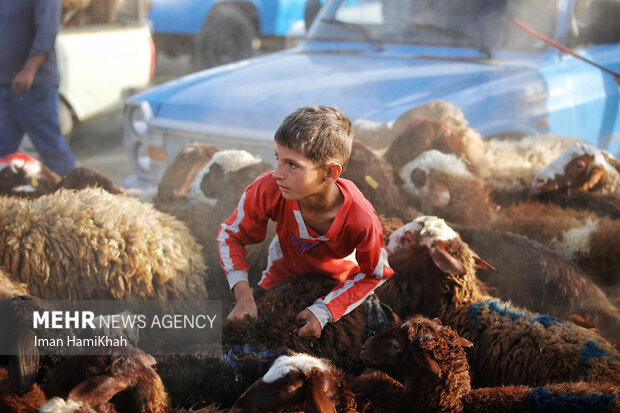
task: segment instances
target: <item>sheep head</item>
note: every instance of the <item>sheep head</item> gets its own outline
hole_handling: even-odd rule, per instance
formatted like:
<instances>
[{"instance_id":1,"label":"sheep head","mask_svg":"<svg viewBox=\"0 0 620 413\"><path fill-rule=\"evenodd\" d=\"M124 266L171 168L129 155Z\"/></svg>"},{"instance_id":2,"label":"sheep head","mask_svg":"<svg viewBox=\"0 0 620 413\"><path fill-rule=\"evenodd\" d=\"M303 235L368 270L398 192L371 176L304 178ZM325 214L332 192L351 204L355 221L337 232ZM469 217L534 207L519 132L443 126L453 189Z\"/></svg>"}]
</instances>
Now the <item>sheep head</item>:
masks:
<instances>
[{"instance_id":1,"label":"sheep head","mask_svg":"<svg viewBox=\"0 0 620 413\"><path fill-rule=\"evenodd\" d=\"M177 199L182 199L187 197L191 185L205 165L209 163L211 159L221 148L203 143L192 142L183 148L166 168L158 185L157 200L160 203L172 202Z\"/></svg>"},{"instance_id":2,"label":"sheep head","mask_svg":"<svg viewBox=\"0 0 620 413\"><path fill-rule=\"evenodd\" d=\"M0 159L0 195L5 195L27 197L36 197L52 192L55 186L60 182L61 178L39 161L23 153L14 153L4 158Z\"/></svg>"},{"instance_id":3,"label":"sheep head","mask_svg":"<svg viewBox=\"0 0 620 413\"><path fill-rule=\"evenodd\" d=\"M393 327L370 338L365 342L362 353L362 357L368 365L383 371L404 383L406 393L414 400L421 402L425 401L432 407L429 411L458 411L462 406L459 399L470 391L469 367L464 349L473 346L471 342L459 336L452 328L445 326L436 318L432 320L421 317L414 317L400 326ZM445 406L449 399L454 405Z\"/></svg>"},{"instance_id":4,"label":"sheep head","mask_svg":"<svg viewBox=\"0 0 620 413\"><path fill-rule=\"evenodd\" d=\"M112 409L111 404L119 404L123 406L121 410L141 412L164 412L168 410L168 398L161 380L153 368L156 360L135 347L129 346L122 349L98 349L99 355L77 355L64 360L48 372L45 376L42 383L42 389L48 397L56 396L85 403L98 409Z\"/></svg>"},{"instance_id":5,"label":"sheep head","mask_svg":"<svg viewBox=\"0 0 620 413\"><path fill-rule=\"evenodd\" d=\"M443 219L432 216L422 216L401 227L389 236L386 247L389 257L390 264L395 270L397 274L407 277L407 282L418 284L420 293L418 311L428 315L438 316L441 308L447 302L452 303L465 302L481 292L481 285L475 276L475 268L494 269L492 266L478 256Z\"/></svg>"},{"instance_id":6,"label":"sheep head","mask_svg":"<svg viewBox=\"0 0 620 413\"><path fill-rule=\"evenodd\" d=\"M311 412L336 412L336 408L344 383L343 373L325 359L320 359L306 354L296 353L279 357L264 376L255 382L240 396L231 409L232 412L258 412L275 411L299 405L304 405L304 411Z\"/></svg>"},{"instance_id":7,"label":"sheep head","mask_svg":"<svg viewBox=\"0 0 620 413\"><path fill-rule=\"evenodd\" d=\"M106 176L90 168L84 167L77 167L67 173L57 185L55 189L63 188L80 190L89 187L99 187L113 194L121 194L125 192L116 185Z\"/></svg>"},{"instance_id":8,"label":"sheep head","mask_svg":"<svg viewBox=\"0 0 620 413\"><path fill-rule=\"evenodd\" d=\"M453 133L449 127L441 122L418 119L411 122L405 130L395 138L384 155L384 157L392 167L397 174L400 174L401 168L427 150L434 149L444 153L454 153L459 155L465 153L465 147L459 135Z\"/></svg>"},{"instance_id":9,"label":"sheep head","mask_svg":"<svg viewBox=\"0 0 620 413\"><path fill-rule=\"evenodd\" d=\"M404 219L411 219L415 216L408 204L403 198L401 192L394 182L394 174L390 165L381 157L377 155L367 146L359 140L354 139L351 154L345 170L342 174L343 178L353 181L373 206L378 214L383 214L387 216L392 216L407 217Z\"/></svg>"},{"instance_id":10,"label":"sheep head","mask_svg":"<svg viewBox=\"0 0 620 413\"><path fill-rule=\"evenodd\" d=\"M568 148L558 157L537 173L532 183L532 193L543 193L555 191L569 192L573 191L596 192L604 193L615 192L620 183L618 169L620 164L612 155L584 143L580 143Z\"/></svg>"}]
</instances>

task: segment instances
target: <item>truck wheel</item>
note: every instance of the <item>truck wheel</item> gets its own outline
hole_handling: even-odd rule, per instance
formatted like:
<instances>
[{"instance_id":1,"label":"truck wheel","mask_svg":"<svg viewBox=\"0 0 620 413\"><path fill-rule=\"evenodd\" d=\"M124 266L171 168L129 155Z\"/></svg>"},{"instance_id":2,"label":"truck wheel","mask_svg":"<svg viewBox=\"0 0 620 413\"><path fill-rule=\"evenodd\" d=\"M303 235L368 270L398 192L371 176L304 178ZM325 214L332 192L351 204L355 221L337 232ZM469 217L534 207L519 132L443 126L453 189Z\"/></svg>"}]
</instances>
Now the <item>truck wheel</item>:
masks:
<instances>
[{"instance_id":1,"label":"truck wheel","mask_svg":"<svg viewBox=\"0 0 620 413\"><path fill-rule=\"evenodd\" d=\"M65 102L61 99L59 103L59 118L60 128L61 132L64 137L67 144L70 144L74 125L74 121L73 116L71 110Z\"/></svg>"},{"instance_id":2,"label":"truck wheel","mask_svg":"<svg viewBox=\"0 0 620 413\"><path fill-rule=\"evenodd\" d=\"M196 39L193 57L194 67L198 70L235 61L253 56L255 51L254 44L257 37L257 31L250 19L238 9L229 7L217 7L210 13Z\"/></svg>"}]
</instances>

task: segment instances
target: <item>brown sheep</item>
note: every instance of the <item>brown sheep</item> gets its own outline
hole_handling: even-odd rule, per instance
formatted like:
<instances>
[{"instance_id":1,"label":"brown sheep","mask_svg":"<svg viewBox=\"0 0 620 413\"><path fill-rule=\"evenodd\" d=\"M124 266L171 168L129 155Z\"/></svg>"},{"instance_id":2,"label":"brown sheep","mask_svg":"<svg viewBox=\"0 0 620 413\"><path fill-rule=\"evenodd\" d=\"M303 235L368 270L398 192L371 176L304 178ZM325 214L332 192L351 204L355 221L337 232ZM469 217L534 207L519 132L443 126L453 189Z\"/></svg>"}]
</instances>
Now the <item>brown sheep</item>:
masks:
<instances>
[{"instance_id":1,"label":"brown sheep","mask_svg":"<svg viewBox=\"0 0 620 413\"><path fill-rule=\"evenodd\" d=\"M14 153L4 158L0 159L0 195L13 196L18 196L31 198L52 192L61 179L58 175L45 166L42 162L24 153Z\"/></svg>"},{"instance_id":2,"label":"brown sheep","mask_svg":"<svg viewBox=\"0 0 620 413\"><path fill-rule=\"evenodd\" d=\"M403 388L400 383L382 373L368 373L352 378L336 367L328 360L301 353L294 353L277 358L265 375L250 386L238 399L230 412L265 412L285 410L303 410L307 412L340 412L344 413L365 412L395 412L404 410L401 402Z\"/></svg>"},{"instance_id":3,"label":"brown sheep","mask_svg":"<svg viewBox=\"0 0 620 413\"><path fill-rule=\"evenodd\" d=\"M293 351L305 353L330 359L336 366L352 374L359 374L364 368L359 356L359 350L363 342L370 334L386 328L396 321L387 310L374 308L372 298L368 299L348 314L337 321L324 326L320 339L301 338L297 334L300 325L296 318L297 313L313 303L317 299L326 295L338 284L337 280L320 276L303 276L283 282L280 286L266 291L255 298L258 309L258 319L252 319L247 316L244 320L224 323L222 342L225 349L244 344L267 349L278 349L284 347ZM376 316L385 317L385 324L377 323L378 327L370 329L367 322L376 313L382 313Z\"/></svg>"},{"instance_id":4,"label":"brown sheep","mask_svg":"<svg viewBox=\"0 0 620 413\"><path fill-rule=\"evenodd\" d=\"M578 382L547 384L543 387L507 386L471 389L469 370L465 349L472 347L472 342L461 337L449 326L444 327L439 319L416 318L370 338L364 345L361 356L369 365L401 376L404 386L403 398L411 406L415 406L415 411L455 413L466 412L524 412L577 411L620 412L620 388L610 383L596 383Z\"/></svg>"},{"instance_id":5,"label":"brown sheep","mask_svg":"<svg viewBox=\"0 0 620 413\"><path fill-rule=\"evenodd\" d=\"M571 192L575 191L594 192L604 194L618 194L620 190L620 163L610 154L585 143L581 143L568 148L555 159L549 163L537 173L532 182L532 188L535 193L558 191Z\"/></svg>"},{"instance_id":6,"label":"brown sheep","mask_svg":"<svg viewBox=\"0 0 620 413\"><path fill-rule=\"evenodd\" d=\"M490 199L489 188L484 181L467 172L456 174L443 170L446 161L441 163L427 161L436 157L439 153L435 151L429 151L410 163L414 168L416 179L411 179L410 194L418 199L427 199L419 205L426 214L437 215L451 222L520 234L539 242L576 263L609 294L608 287L616 286L620 258L616 246L620 239L620 221L583 210L576 210L546 203L530 201L520 203L501 208ZM452 159L452 165L463 161L454 155L440 154Z\"/></svg>"},{"instance_id":7,"label":"brown sheep","mask_svg":"<svg viewBox=\"0 0 620 413\"><path fill-rule=\"evenodd\" d=\"M428 317L439 317L465 338L478 344L469 355L473 381L476 387L512 384L542 385L548 383L570 380L599 381L604 378L613 383L620 383L620 355L611 344L596 332L556 318L535 313L512 306L488 294L486 286L477 278L475 268L492 268L462 241L459 235L442 220L436 217L425 216L418 218L391 234L387 246L390 262L403 283L408 283L415 297L409 299L413 311Z\"/></svg>"},{"instance_id":8,"label":"brown sheep","mask_svg":"<svg viewBox=\"0 0 620 413\"><path fill-rule=\"evenodd\" d=\"M41 386L47 397L59 397L84 403L94 408L98 411L105 410L132 413L164 413L168 411L169 407L168 395L160 378L153 368L156 360L135 347L129 347L89 349L90 354L95 353L99 355L77 355L64 360L49 371L45 376ZM114 410L109 409L114 406Z\"/></svg>"},{"instance_id":9,"label":"brown sheep","mask_svg":"<svg viewBox=\"0 0 620 413\"><path fill-rule=\"evenodd\" d=\"M435 149L445 153L453 153L465 160L469 169L477 176L492 184L493 188L518 188L529 187L535 174L568 147L576 143L577 139L550 135L526 137L519 140L484 139L478 132L468 127L461 111L448 103L442 102L442 107L454 117L463 119L459 122L454 122L452 127L442 122L430 120L420 120L411 122L391 143L384 156L398 175L407 164L425 151Z\"/></svg>"},{"instance_id":10,"label":"brown sheep","mask_svg":"<svg viewBox=\"0 0 620 413\"><path fill-rule=\"evenodd\" d=\"M342 178L348 179L354 182L364 195L372 204L377 214L392 217L397 217L403 220L408 221L417 216L417 211L414 210L403 197L399 189L394 182L394 175L391 166L381 157L377 155L368 147L359 140L353 140L351 155L347 164L346 168L342 174Z\"/></svg>"}]
</instances>

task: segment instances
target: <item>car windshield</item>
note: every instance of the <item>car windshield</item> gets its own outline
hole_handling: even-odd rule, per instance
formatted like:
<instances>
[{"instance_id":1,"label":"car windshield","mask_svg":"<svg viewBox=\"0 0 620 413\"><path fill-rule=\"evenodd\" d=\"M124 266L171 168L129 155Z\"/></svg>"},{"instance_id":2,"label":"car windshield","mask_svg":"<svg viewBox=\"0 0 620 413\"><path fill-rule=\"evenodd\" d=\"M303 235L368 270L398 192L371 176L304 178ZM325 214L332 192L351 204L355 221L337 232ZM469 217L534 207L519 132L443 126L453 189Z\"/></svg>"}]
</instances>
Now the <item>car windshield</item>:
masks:
<instances>
[{"instance_id":1,"label":"car windshield","mask_svg":"<svg viewBox=\"0 0 620 413\"><path fill-rule=\"evenodd\" d=\"M417 44L435 46L475 47L489 54L491 50L524 51L535 51L545 47L544 43L513 24L513 19L517 19L546 36L553 38L561 0L458 0L336 0L326 4L308 34L308 39L366 42L371 43L381 51L384 43L409 44Z\"/></svg>"}]
</instances>

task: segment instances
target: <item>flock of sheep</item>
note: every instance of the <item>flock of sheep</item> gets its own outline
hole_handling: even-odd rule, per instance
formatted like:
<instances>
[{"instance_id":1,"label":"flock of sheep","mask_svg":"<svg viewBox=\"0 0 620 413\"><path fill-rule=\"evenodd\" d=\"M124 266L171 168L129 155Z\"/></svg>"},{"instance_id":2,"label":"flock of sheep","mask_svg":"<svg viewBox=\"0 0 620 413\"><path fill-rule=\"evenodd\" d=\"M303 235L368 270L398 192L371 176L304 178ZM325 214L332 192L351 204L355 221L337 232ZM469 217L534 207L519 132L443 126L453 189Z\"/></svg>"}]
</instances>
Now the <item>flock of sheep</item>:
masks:
<instances>
[{"instance_id":1,"label":"flock of sheep","mask_svg":"<svg viewBox=\"0 0 620 413\"><path fill-rule=\"evenodd\" d=\"M0 356L0 410L19 412L216 412L220 411L395 412L481 412L620 411L620 290L617 279L620 274L620 163L610 155L571 138L551 136L485 140L469 126L458 108L437 100L407 113L396 122L373 129L357 123L352 155L343 177L354 181L374 206L383 224L390 264L397 274L365 302L338 322L326 325L320 339L300 339L295 314L332 289L337 281L321 278L294 279L256 298L259 318L223 324L221 356L190 350L186 356L149 355L131 345L120 354L103 348L99 356L48 357ZM0 299L38 304L40 299L96 299L221 300L224 314L233 302L221 268L215 240L218 225L233 211L243 190L257 175L274 167L242 150L225 150L197 142L184 148L168 167L153 198L141 199L88 168L78 168L61 179L32 158L18 154L0 161L0 202L2 206L0 242ZM251 284L260 278L273 232L271 227L265 241L248 249ZM23 345L32 333L23 319L24 329L14 336L16 346Z\"/></svg>"}]
</instances>

